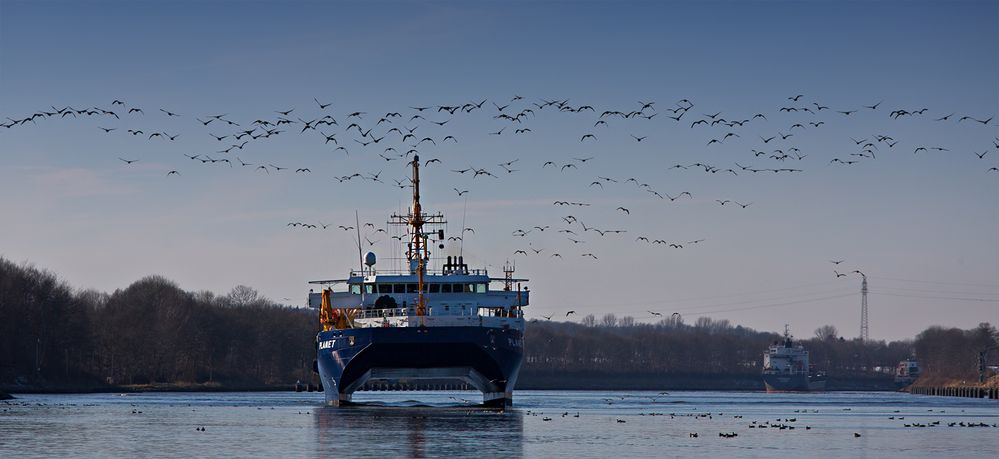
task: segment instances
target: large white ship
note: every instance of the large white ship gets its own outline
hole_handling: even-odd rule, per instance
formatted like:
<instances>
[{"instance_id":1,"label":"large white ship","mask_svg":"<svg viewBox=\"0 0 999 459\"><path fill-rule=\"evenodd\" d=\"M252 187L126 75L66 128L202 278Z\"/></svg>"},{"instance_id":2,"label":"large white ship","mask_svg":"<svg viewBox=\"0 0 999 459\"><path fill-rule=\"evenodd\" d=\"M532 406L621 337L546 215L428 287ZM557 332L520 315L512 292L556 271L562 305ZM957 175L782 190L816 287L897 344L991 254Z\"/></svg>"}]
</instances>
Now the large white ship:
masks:
<instances>
[{"instance_id":1,"label":"large white ship","mask_svg":"<svg viewBox=\"0 0 999 459\"><path fill-rule=\"evenodd\" d=\"M323 287L320 292L310 291L310 306L320 309L322 328L316 338L317 368L328 404L338 405L350 402L355 391L366 387L399 390L472 386L482 392L485 406L506 406L511 404L513 391L523 359L525 321L522 308L529 304L529 290L521 285L527 279L514 279L512 267L505 267L503 278L491 278L485 269L470 269L461 256L431 257L432 246L443 253L445 241L443 214L425 214L420 202L419 156L412 160L413 203L407 215L393 215L389 223L406 227L409 236L405 246L406 268L394 271L376 269L376 254L369 252L360 271L352 271L346 279L311 281Z\"/></svg>"}]
</instances>

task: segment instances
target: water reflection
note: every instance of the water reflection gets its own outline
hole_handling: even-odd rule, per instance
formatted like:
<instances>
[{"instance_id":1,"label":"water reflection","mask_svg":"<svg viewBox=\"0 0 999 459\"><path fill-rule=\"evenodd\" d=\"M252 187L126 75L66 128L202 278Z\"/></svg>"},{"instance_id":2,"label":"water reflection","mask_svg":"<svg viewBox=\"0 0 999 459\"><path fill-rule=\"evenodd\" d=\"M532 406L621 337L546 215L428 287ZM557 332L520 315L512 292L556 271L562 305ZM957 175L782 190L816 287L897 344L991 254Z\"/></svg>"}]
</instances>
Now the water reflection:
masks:
<instances>
[{"instance_id":1,"label":"water reflection","mask_svg":"<svg viewBox=\"0 0 999 459\"><path fill-rule=\"evenodd\" d=\"M314 419L317 430L317 456L346 455L350 457L366 456L419 458L448 456L457 457L523 457L523 414L518 410L499 411L465 407L425 407L369 406L321 407L314 412Z\"/></svg>"}]
</instances>

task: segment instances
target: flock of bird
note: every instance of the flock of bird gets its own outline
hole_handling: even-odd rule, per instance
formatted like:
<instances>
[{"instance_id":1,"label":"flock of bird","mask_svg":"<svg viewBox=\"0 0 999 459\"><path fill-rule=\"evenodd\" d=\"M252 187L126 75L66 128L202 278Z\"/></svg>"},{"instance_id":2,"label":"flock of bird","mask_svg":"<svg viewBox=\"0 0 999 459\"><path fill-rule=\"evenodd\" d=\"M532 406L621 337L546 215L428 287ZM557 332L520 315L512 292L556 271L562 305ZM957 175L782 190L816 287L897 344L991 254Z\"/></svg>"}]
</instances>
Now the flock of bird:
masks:
<instances>
[{"instance_id":1,"label":"flock of bird","mask_svg":"<svg viewBox=\"0 0 999 459\"><path fill-rule=\"evenodd\" d=\"M414 106L378 114L355 110L337 110L333 101L313 98L308 107L284 107L262 116L238 116L228 113L193 115L167 108L151 110L116 99L106 106L48 108L17 117L7 117L0 132L61 120L96 120L96 135L122 135L146 142L176 143L185 138L198 143L198 153L176 152L188 166L171 166L163 176L179 179L187 169L210 166L246 170L265 176L288 173L302 176L322 172L331 183L365 182L399 188L409 187L408 165L417 160L424 169L445 166L445 172L465 180L464 186L451 188L458 197L468 198L479 182L501 180L530 169L558 177L589 175L581 187L592 195L610 187L627 187L650 200L676 205L696 198L689 190L661 190L640 177L610 177L605 166L616 158L605 154L569 155L567 159L515 157L484 164L489 159L455 152L456 146L466 147L496 136L532 136L543 130L542 115L562 116L579 129L571 150L593 151L608 136L642 145L666 123L704 137L704 149L733 148L747 159L727 164L703 160L691 163L676 163L647 173L656 179L676 173L737 176L764 174L774 175L803 173L809 167L853 166L876 160L891 152L909 149L914 155L933 154L964 155L975 161L986 159L992 149L999 149L999 138L987 131L974 131L974 135L992 140L973 151L957 152L945 145L908 145L886 131L842 139L853 148L833 157L812 161L824 152L803 150L794 141L837 122L869 113L891 123L923 118L934 123L952 123L969 127L992 127L993 116L945 114L921 107L883 108L883 101L851 107L835 107L797 93L776 104L776 109L740 114L701 110L687 97L667 104L645 99L634 104L600 110L589 104L575 104L564 98L530 99L517 95L505 100L480 99L461 103ZM640 230L629 224L636 207L574 199L553 200L552 220L521 228L512 227L509 234L527 242L509 254L513 257L600 259L600 254L584 245L593 237L611 238L673 249L687 249L706 240L702 237L677 238ZM301 135L315 144L317 153L312 164L287 164L272 143L277 136ZM326 173L330 153L362 159L371 169L338 174ZM619 217L602 225L567 209L588 210L605 206ZM476 139L469 129L451 128L474 115L495 126ZM734 197L702 198L721 207L750 211L755 202ZM305 230L353 229L353 222L333 224L296 221L286 226ZM549 231L563 242L537 248L531 237ZM156 127L165 119L186 122L192 132ZM147 160L134 155L115 155L126 168ZM379 227L366 223L364 238L373 246ZM447 239L460 242L467 228ZM999 173L999 166L981 167L988 173ZM398 179L385 177L385 169L402 176ZM404 234L392 238L405 243Z\"/></svg>"},{"instance_id":2,"label":"flock of bird","mask_svg":"<svg viewBox=\"0 0 999 459\"><path fill-rule=\"evenodd\" d=\"M817 409L795 409L792 416L784 416L771 419L754 420L742 425L745 415L693 411L689 412L667 412L655 411L638 413L638 416L659 417L668 417L670 421L689 420L691 429L687 434L688 438L700 438L704 428L731 427L778 432L790 432L798 429L806 431L813 431L813 425L806 423L808 420L821 422L821 418L815 416L821 412ZM999 428L999 424L980 421L953 421L944 423L940 420L902 423L900 427L909 428L954 427L969 428ZM602 399L608 406L621 401L654 405L660 403L659 398L670 394L667 392L661 392L656 396L631 397L635 400L626 400L625 396ZM543 422L552 422L556 418L537 410L528 410L524 413L529 416L541 417ZM739 432L730 430L718 432L717 436L726 439L738 438ZM560 418L580 418L580 412L571 415L569 411L560 412ZM906 416L887 416L888 421L904 421ZM615 422L621 424L627 423L627 419L620 417L613 417ZM700 423L695 421L714 421L700 427L695 426ZM860 438L864 435L854 431L851 436L855 438ZM947 410L936 410L937 414L945 415ZM853 408L842 408L840 412L850 412ZM751 430L745 430L742 434L749 434ZM921 418L926 415L914 414ZM927 412L935 412L933 408ZM900 409L893 412L900 413ZM822 426L816 427L821 430Z\"/></svg>"}]
</instances>

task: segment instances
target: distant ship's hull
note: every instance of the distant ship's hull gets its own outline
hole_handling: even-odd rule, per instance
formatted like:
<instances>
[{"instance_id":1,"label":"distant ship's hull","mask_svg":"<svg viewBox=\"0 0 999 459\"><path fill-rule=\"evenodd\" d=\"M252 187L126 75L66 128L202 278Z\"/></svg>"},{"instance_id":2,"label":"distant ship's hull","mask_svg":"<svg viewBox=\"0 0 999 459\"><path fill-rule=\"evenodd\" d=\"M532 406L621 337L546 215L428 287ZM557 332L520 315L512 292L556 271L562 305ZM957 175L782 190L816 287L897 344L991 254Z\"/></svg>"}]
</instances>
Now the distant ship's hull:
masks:
<instances>
[{"instance_id":1,"label":"distant ship's hull","mask_svg":"<svg viewBox=\"0 0 999 459\"><path fill-rule=\"evenodd\" d=\"M328 404L337 405L350 402L352 393L367 384L386 386L392 388L419 388L422 381L453 381L473 386L482 392L484 404L492 406L509 406L512 402L512 394L523 359L523 336L521 331L509 328L462 326L458 327L407 327L361 328L320 332L317 338L317 366Z\"/></svg>"},{"instance_id":2,"label":"distant ship's hull","mask_svg":"<svg viewBox=\"0 0 999 459\"><path fill-rule=\"evenodd\" d=\"M798 375L788 375L764 374L763 377L766 389L768 393L779 392L798 392L821 391L825 389L826 381L824 377L809 376L800 374Z\"/></svg>"}]
</instances>

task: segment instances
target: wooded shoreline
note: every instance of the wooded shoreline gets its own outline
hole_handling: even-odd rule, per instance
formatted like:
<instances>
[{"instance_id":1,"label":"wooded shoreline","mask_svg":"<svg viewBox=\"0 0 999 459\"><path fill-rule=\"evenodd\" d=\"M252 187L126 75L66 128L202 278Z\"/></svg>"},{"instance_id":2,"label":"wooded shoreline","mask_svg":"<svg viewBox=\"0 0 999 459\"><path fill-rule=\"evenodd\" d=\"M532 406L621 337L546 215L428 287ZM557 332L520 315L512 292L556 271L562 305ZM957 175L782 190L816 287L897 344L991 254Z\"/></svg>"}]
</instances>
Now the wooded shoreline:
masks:
<instances>
[{"instance_id":1,"label":"wooded shoreline","mask_svg":"<svg viewBox=\"0 0 999 459\"><path fill-rule=\"evenodd\" d=\"M167 279L152 275L111 293L73 289L52 274L27 265L18 265L0 257L0 392L257 391L292 389L296 383L317 383L312 368L319 317L315 310L277 305L247 286L238 286L226 295L186 291ZM525 336L525 356L517 390L762 390L762 352L781 337L778 333L762 332L702 316L690 325L675 317L649 324L608 313L599 319L590 314L577 323L530 319ZM912 339L891 342L842 338L833 326L819 327L811 338L795 340L806 348L816 369L828 374L827 390L894 390L893 375L897 362L917 354L925 378L977 381L979 350L997 346L996 327L984 323L973 329L930 327Z\"/></svg>"}]
</instances>

